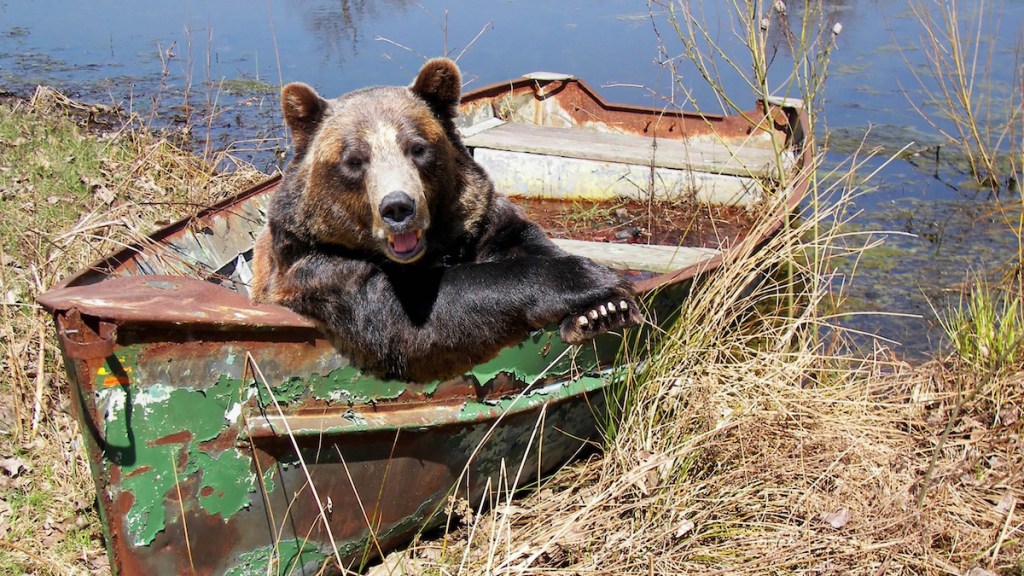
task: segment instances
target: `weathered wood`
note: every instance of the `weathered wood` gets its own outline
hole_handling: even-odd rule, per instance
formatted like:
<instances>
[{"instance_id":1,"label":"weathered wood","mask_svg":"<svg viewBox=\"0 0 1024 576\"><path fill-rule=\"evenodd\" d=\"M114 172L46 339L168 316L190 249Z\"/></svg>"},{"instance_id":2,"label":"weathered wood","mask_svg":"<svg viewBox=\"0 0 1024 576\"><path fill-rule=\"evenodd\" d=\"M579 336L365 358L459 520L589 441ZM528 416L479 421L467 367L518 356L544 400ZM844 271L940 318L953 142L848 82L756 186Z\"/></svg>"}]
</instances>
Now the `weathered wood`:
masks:
<instances>
[{"instance_id":1,"label":"weathered wood","mask_svg":"<svg viewBox=\"0 0 1024 576\"><path fill-rule=\"evenodd\" d=\"M571 254L587 257L601 264L617 269L639 270L660 273L684 268L708 260L721 252L715 248L676 247L659 245L629 244L584 241L568 239L553 239L554 243Z\"/></svg>"},{"instance_id":2,"label":"weathered wood","mask_svg":"<svg viewBox=\"0 0 1024 576\"><path fill-rule=\"evenodd\" d=\"M635 135L600 132L585 129L549 127L518 123L505 123L475 133L463 140L471 148L481 148L602 161L634 165L751 177L772 177L778 174L779 158L774 150L754 145L734 145L721 142L685 140L655 139ZM782 163L787 164L792 161L783 153Z\"/></svg>"},{"instance_id":3,"label":"weathered wood","mask_svg":"<svg viewBox=\"0 0 1024 576\"><path fill-rule=\"evenodd\" d=\"M664 168L651 168L646 166L481 148L473 150L475 160L485 168L499 190L511 196L562 199L610 200L620 198L647 200L652 196L659 200L692 200L702 204L748 206L759 201L764 193L762 185L756 179L729 175Z\"/></svg>"}]
</instances>

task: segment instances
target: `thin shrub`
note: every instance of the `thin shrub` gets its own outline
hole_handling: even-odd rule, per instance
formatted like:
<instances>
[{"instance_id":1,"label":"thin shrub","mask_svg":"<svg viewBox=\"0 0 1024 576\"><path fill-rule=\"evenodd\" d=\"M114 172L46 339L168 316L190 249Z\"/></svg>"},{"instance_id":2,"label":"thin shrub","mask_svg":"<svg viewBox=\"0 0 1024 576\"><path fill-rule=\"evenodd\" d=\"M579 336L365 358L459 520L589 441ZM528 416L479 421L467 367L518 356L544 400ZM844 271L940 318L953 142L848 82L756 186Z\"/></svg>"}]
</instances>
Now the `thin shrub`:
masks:
<instances>
[{"instance_id":1,"label":"thin shrub","mask_svg":"<svg viewBox=\"0 0 1024 576\"><path fill-rule=\"evenodd\" d=\"M993 74L1006 69L1005 56L997 56L995 43L1002 20L1001 0L973 0L967 3L957 0L911 0L908 5L921 25L920 46L925 56L923 69L912 65L906 54L907 70L916 81L918 92L907 91L909 101L922 118L963 156L971 176L980 184L994 190L1006 188L1019 193L1020 154L1024 129L1020 71L1022 63L1019 44L1013 68L1012 80L1008 85L994 80Z\"/></svg>"}]
</instances>

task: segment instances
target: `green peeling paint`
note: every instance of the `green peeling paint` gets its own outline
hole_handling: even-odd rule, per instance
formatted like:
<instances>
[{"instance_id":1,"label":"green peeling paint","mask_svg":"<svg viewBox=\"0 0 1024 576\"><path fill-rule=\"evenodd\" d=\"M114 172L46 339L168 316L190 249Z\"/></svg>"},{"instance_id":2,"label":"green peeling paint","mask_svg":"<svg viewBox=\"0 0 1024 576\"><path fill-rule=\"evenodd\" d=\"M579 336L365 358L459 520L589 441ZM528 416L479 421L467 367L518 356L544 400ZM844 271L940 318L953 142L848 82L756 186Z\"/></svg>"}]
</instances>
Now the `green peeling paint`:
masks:
<instances>
[{"instance_id":1,"label":"green peeling paint","mask_svg":"<svg viewBox=\"0 0 1024 576\"><path fill-rule=\"evenodd\" d=\"M250 495L256 488L255 477L251 472L251 458L235 448L222 453L215 457L202 452L195 455L195 466L203 473L199 499L200 506L211 514L219 514L226 519L251 503ZM211 494L203 495L211 489Z\"/></svg>"},{"instance_id":2,"label":"green peeling paint","mask_svg":"<svg viewBox=\"0 0 1024 576\"><path fill-rule=\"evenodd\" d=\"M292 377L276 384L272 382L270 387L274 395L274 399L279 403L284 404L291 404L299 401L307 390L307 384L305 380L299 377ZM269 402L264 403L269 405Z\"/></svg>"},{"instance_id":3,"label":"green peeling paint","mask_svg":"<svg viewBox=\"0 0 1024 576\"><path fill-rule=\"evenodd\" d=\"M576 347L569 346L563 342L553 329L534 333L527 339L517 345L505 348L493 359L475 367L472 372L481 384L488 382L503 372L511 374L518 380L530 384L542 378L558 377L574 371L583 372L592 371L597 364L595 350L595 345L603 358L613 357L620 345L621 339L615 335L604 335L596 339L594 345L589 344Z\"/></svg>"},{"instance_id":4,"label":"green peeling paint","mask_svg":"<svg viewBox=\"0 0 1024 576\"><path fill-rule=\"evenodd\" d=\"M406 382L397 380L383 380L364 373L353 367L347 366L334 370L325 376L318 374L311 374L308 381L313 397L322 400L339 403L360 404L372 403L376 401L394 399L398 398L409 386Z\"/></svg>"},{"instance_id":5,"label":"green peeling paint","mask_svg":"<svg viewBox=\"0 0 1024 576\"><path fill-rule=\"evenodd\" d=\"M147 546L166 525L166 497L174 489L176 478L179 483L197 472L201 474L199 504L206 512L227 518L251 503L251 494L255 493L256 479L250 468L250 458L234 448L216 454L201 451L201 443L218 437L230 424L224 419L229 407L237 403L241 382L222 376L214 385L202 390L155 385L144 389L135 389L128 385L102 390L98 393L100 403L107 406L105 418L106 457L120 467L120 490L132 494L133 502L125 517L129 536L134 546ZM184 459L184 469L173 470Z\"/></svg>"},{"instance_id":6,"label":"green peeling paint","mask_svg":"<svg viewBox=\"0 0 1024 576\"><path fill-rule=\"evenodd\" d=\"M540 391L497 400L484 402L476 401L466 402L459 414L459 421L464 422L477 421L483 418L497 417L502 414L509 414L525 410L553 400L561 399L601 389L606 385L606 379L599 376L583 376L567 383L544 388Z\"/></svg>"},{"instance_id":7,"label":"green peeling paint","mask_svg":"<svg viewBox=\"0 0 1024 576\"><path fill-rule=\"evenodd\" d=\"M130 346L119 350L117 356L110 358L97 378L96 403L104 412L107 459L120 467L120 481L111 497L127 492L134 498L125 516L129 538L133 546L148 546L165 527L168 512L178 505L170 502L176 484L188 480L199 492L194 496L184 495L186 510L196 507L226 520L254 502L259 480L253 470L250 455L234 447L204 450L203 443L233 432L229 428L238 425L245 402L255 394L265 407L271 404L264 391L243 384L240 380L220 375L215 383L204 388L199 375L190 376L197 381L165 382L142 388L132 371L136 369L139 350ZM472 373L482 385L504 372L536 388L525 395L484 402L470 401L464 405L457 419L466 422L534 408L543 403L602 388L605 380L593 373L598 355L609 359L619 347L620 339L610 335L598 339L595 345L568 347L552 331L540 331L520 344L505 349L493 360L476 367ZM270 385L276 401L285 405L312 399L352 406L397 399L412 388L433 395L439 384L415 384L372 377L349 365L321 374L287 378ZM263 574L271 552L257 551L250 556ZM288 565L300 552L293 542L292 548L284 547L280 552L283 565ZM543 380L561 378L574 375L566 385L542 385ZM272 484L270 470L263 481ZM237 358L228 358L225 364L237 363ZM234 573L247 574L244 566Z\"/></svg>"},{"instance_id":8,"label":"green peeling paint","mask_svg":"<svg viewBox=\"0 0 1024 576\"><path fill-rule=\"evenodd\" d=\"M272 574L283 576L289 574L306 574L301 568L305 566L311 567L322 565L328 556L319 550L314 542L306 542L293 539L278 542L276 546L270 546L241 554L236 565L224 576L265 576ZM315 568L311 573L318 573Z\"/></svg>"}]
</instances>

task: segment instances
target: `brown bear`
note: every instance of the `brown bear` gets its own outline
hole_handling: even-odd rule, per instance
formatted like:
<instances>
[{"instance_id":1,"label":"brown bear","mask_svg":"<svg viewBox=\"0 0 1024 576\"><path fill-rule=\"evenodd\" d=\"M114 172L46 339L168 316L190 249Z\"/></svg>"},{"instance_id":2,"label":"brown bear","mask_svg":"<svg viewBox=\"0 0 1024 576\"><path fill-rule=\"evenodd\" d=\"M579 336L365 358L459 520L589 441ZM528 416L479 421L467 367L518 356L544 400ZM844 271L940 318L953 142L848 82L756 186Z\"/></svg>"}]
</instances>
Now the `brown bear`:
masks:
<instances>
[{"instance_id":1,"label":"brown bear","mask_svg":"<svg viewBox=\"0 0 1024 576\"><path fill-rule=\"evenodd\" d=\"M568 343L581 343L601 333L637 324L642 318L627 279L588 259L567 254L557 246L494 186L463 144L454 124L461 92L461 75L453 60L435 58L423 65L411 87L373 87L327 101L304 83L291 83L282 89L283 114L292 135L294 154L268 210L268 225L254 247L253 301L281 304L315 320L329 334L336 347L362 369L387 377L421 381L458 375L547 324L561 321L560 336Z\"/></svg>"}]
</instances>

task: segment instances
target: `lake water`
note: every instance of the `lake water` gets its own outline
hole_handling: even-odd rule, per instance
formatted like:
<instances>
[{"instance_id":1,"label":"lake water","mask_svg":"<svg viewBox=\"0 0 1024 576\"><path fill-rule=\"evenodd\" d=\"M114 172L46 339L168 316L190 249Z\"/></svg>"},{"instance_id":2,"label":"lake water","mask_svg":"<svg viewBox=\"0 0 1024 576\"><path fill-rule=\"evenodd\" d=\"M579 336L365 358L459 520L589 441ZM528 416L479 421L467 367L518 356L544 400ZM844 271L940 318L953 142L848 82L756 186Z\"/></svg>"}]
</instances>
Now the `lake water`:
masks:
<instances>
[{"instance_id":1,"label":"lake water","mask_svg":"<svg viewBox=\"0 0 1024 576\"><path fill-rule=\"evenodd\" d=\"M706 111L720 111L714 93L691 66L681 66L678 85L660 63L658 32L673 56L679 49L658 5L623 0L587 1L502 0L498 2L378 0L222 0L173 2L0 0L0 90L27 96L38 83L53 86L76 98L116 104L167 123L189 119L200 138L196 145L231 146L235 154L272 170L285 143L276 94L282 82L302 80L329 97L372 84L408 84L426 56L457 55L470 89L534 71L570 72L597 87L608 100L659 106L688 90ZM970 270L995 273L1015 256L1016 241L994 212L999 202L1020 201L1012 192L1002 199L969 184L969 179L945 163L936 168L931 151L919 157L891 162L871 183L871 191L856 199L855 229L880 232L885 244L862 259L842 311L873 313L845 320L854 328L899 342L901 353L916 357L939 347L930 301L941 310ZM942 140L914 110L912 103L928 108L930 102L910 73L924 64L920 23L905 0L820 0L831 25L842 24L833 49L819 138L828 135L831 149L826 165L840 164L851 146L863 138L892 152L913 141L918 149ZM990 81L1005 98L1016 78L1024 8L1022 0L990 1L983 28L994 49ZM734 32L721 12L730 3L705 0L694 3L714 41L733 54L740 54ZM726 93L742 102L750 92L734 74L723 76ZM772 85L782 85L787 66L773 67ZM801 0L790 2L791 21L797 21ZM959 2L965 19L977 2ZM864 173L883 165L878 158L867 163ZM875 313L919 315L895 317Z\"/></svg>"}]
</instances>

